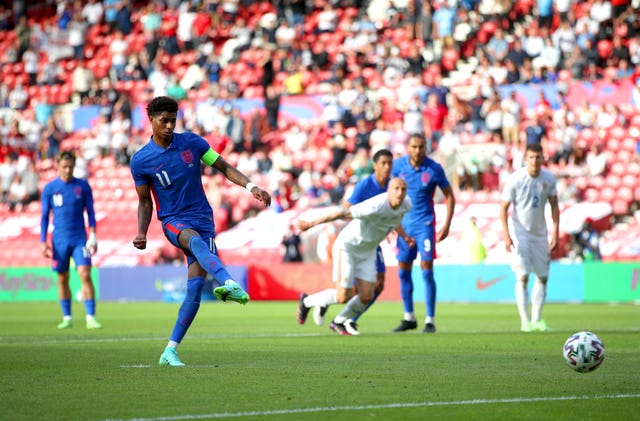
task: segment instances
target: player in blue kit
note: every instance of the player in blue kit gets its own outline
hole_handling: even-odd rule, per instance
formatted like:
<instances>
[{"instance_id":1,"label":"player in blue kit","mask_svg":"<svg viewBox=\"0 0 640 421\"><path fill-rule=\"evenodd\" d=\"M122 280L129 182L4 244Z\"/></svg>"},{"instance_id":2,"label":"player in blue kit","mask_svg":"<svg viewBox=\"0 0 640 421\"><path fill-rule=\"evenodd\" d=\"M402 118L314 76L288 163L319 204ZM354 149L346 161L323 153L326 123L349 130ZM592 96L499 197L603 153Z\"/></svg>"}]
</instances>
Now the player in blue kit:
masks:
<instances>
[{"instance_id":1,"label":"player in blue kit","mask_svg":"<svg viewBox=\"0 0 640 421\"><path fill-rule=\"evenodd\" d=\"M58 326L59 330L73 327L71 304L71 291L69 285L69 277L70 259L73 258L81 283L81 293L84 300L86 316L86 328L91 329L98 329L103 326L95 319L95 290L91 277L91 256L97 252L96 221L93 204L92 189L86 180L73 177L76 158L74 153L69 151L61 151L57 158L59 177L46 184L42 192L41 237L41 250L43 257L52 258L52 268L58 275L58 296L64 319ZM54 227L51 237L51 247L47 242L50 213L53 213L53 223ZM87 239L84 214L86 210L90 233Z\"/></svg>"},{"instance_id":2,"label":"player in blue kit","mask_svg":"<svg viewBox=\"0 0 640 421\"><path fill-rule=\"evenodd\" d=\"M376 152L373 157L373 165L374 173L358 182L355 186L350 197L343 205L345 209L362 202L379 194L385 193L388 187L393 159L391 151L383 149ZM300 300L297 316L298 321L301 325L305 323L310 307L314 307L313 317L316 325L322 325L324 322L324 317L329 305L337 303L336 298L336 289L333 288L325 290L321 296L316 295L318 302L311 298L307 299L307 294L302 294ZM377 247L376 254L376 267L377 275L374 295L372 300L366 306L362 312L353 318L350 324L351 328L357 330L357 321L362 314L372 305L384 289L384 284L386 268L380 246Z\"/></svg>"},{"instance_id":3,"label":"player in blue kit","mask_svg":"<svg viewBox=\"0 0 640 421\"><path fill-rule=\"evenodd\" d=\"M414 206L404 217L402 224L407 234L415 239L415 245L411 248L400 236L397 241L398 253L398 267L404 310L404 317L400 325L392 331L399 332L418 328L414 312L412 266L419 250L420 254L422 276L425 283L425 293L426 313L424 333L436 333L435 320L436 288L433 269L433 261L436 256L435 244L448 236L455 205L455 197L441 165L426 156L426 140L421 134L413 134L409 136L407 145L408 155L398 158L394 161L391 176L403 178L408 184L408 194ZM438 186L445 197L447 215L443 225L437 234L433 199Z\"/></svg>"},{"instance_id":4,"label":"player in blue kit","mask_svg":"<svg viewBox=\"0 0 640 421\"><path fill-rule=\"evenodd\" d=\"M210 274L221 285L213 290L216 297L223 301L232 300L246 305L250 297L231 277L217 255L213 211L206 198L201 179L201 162L218 170L230 181L245 188L268 207L271 202L270 194L250 181L248 177L230 165L200 136L190 132L174 133L179 103L170 97L160 96L149 102L147 109L153 132L149 142L132 157L131 170L138 197L138 232L132 243L137 249L146 249L146 237L153 210L153 200L156 205L157 218L161 221L164 233L169 242L183 251L187 259L187 291L167 346L159 360L159 365L184 366L178 356L177 349L198 311L206 274Z\"/></svg>"}]
</instances>

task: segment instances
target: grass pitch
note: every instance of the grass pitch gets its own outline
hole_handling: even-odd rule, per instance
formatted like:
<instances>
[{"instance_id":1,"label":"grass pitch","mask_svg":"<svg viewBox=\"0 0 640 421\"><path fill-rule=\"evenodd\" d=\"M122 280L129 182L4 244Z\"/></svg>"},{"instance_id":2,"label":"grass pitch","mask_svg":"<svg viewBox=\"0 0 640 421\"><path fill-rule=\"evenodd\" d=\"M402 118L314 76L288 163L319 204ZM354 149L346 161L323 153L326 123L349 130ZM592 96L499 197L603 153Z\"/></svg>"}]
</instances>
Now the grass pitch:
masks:
<instances>
[{"instance_id":1,"label":"grass pitch","mask_svg":"<svg viewBox=\"0 0 640 421\"><path fill-rule=\"evenodd\" d=\"M174 324L178 303L98 303L98 317L105 327L98 331L85 330L83 305L74 302L75 328L62 332L55 328L61 317L57 303L4 303L0 305L0 415L5 420L192 420L196 419L349 420L373 419L388 420L460 419L487 420L640 420L640 305L547 304L543 313L554 332L521 334L515 304L438 304L437 334L429 335L418 332L390 333L403 316L401 303L378 303L358 322L362 333L359 337L340 337L325 327L315 327L311 319L302 327L295 322L296 302L251 302L245 307L232 303L205 302L179 350L186 367L161 367L156 364ZM571 333L588 329L599 335L606 345L606 360L598 370L582 375L565 366L560 348ZM337 305L329 310L329 319L342 307ZM424 306L417 304L418 315L423 316Z\"/></svg>"}]
</instances>

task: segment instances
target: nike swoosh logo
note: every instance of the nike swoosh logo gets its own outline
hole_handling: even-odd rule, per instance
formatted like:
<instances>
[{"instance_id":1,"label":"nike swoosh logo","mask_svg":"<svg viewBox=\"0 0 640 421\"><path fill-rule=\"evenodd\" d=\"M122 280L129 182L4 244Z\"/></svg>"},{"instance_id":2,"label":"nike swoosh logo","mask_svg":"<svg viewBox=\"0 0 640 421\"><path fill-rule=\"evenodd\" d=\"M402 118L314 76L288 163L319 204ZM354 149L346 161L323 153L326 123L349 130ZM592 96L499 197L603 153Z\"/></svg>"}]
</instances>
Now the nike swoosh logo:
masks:
<instances>
[{"instance_id":1,"label":"nike swoosh logo","mask_svg":"<svg viewBox=\"0 0 640 421\"><path fill-rule=\"evenodd\" d=\"M476 283L476 288L479 290L483 290L488 288L504 279L506 275L501 275L503 276L496 277L485 281L480 278L477 278Z\"/></svg>"}]
</instances>

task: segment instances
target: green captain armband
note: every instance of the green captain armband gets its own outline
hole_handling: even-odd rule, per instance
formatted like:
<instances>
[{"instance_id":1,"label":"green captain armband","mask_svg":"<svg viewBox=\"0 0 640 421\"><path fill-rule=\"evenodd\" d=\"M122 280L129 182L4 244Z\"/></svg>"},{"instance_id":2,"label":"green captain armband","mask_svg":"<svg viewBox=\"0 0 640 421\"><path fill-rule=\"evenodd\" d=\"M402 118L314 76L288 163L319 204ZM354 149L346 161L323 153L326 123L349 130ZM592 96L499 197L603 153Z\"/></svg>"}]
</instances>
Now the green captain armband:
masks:
<instances>
[{"instance_id":1,"label":"green captain armband","mask_svg":"<svg viewBox=\"0 0 640 421\"><path fill-rule=\"evenodd\" d=\"M210 148L206 153L202 156L201 161L205 163L206 165L211 166L214 164L219 157L220 156L217 152Z\"/></svg>"}]
</instances>

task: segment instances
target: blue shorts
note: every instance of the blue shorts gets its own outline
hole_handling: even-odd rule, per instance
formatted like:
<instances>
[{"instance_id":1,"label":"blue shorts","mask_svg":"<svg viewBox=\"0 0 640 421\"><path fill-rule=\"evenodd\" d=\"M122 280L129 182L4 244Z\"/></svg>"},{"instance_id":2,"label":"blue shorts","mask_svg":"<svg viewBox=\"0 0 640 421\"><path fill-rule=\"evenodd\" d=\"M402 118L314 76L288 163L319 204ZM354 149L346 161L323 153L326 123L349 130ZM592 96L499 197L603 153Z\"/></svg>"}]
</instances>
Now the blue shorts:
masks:
<instances>
[{"instance_id":1,"label":"blue shorts","mask_svg":"<svg viewBox=\"0 0 640 421\"><path fill-rule=\"evenodd\" d=\"M182 250L187 258L187 267L198 260L188 250L184 250L179 244L178 237L181 231L185 229L194 229L208 245L211 252L217 255L217 250L214 239L215 239L215 231L213 221L208 219L179 219L175 218L171 220L163 222L163 231L166 237L172 245Z\"/></svg>"},{"instance_id":2,"label":"blue shorts","mask_svg":"<svg viewBox=\"0 0 640 421\"><path fill-rule=\"evenodd\" d=\"M381 247L380 248L379 244L376 250L376 272L379 273L385 273L386 271L386 267Z\"/></svg>"},{"instance_id":3,"label":"blue shorts","mask_svg":"<svg viewBox=\"0 0 640 421\"><path fill-rule=\"evenodd\" d=\"M397 241L397 260L400 262L411 262L415 260L419 250L421 261L432 261L436 258L435 241L435 230L433 225L424 225L419 231L411 232L405 228L406 233L414 238L416 245L410 249L406 243L399 235Z\"/></svg>"},{"instance_id":4,"label":"blue shorts","mask_svg":"<svg viewBox=\"0 0 640 421\"><path fill-rule=\"evenodd\" d=\"M64 241L57 241L53 238L52 245L52 270L59 273L64 273L69 271L70 265L70 260L72 257L76 266L92 266L90 251L85 246L86 240L70 242Z\"/></svg>"}]
</instances>

